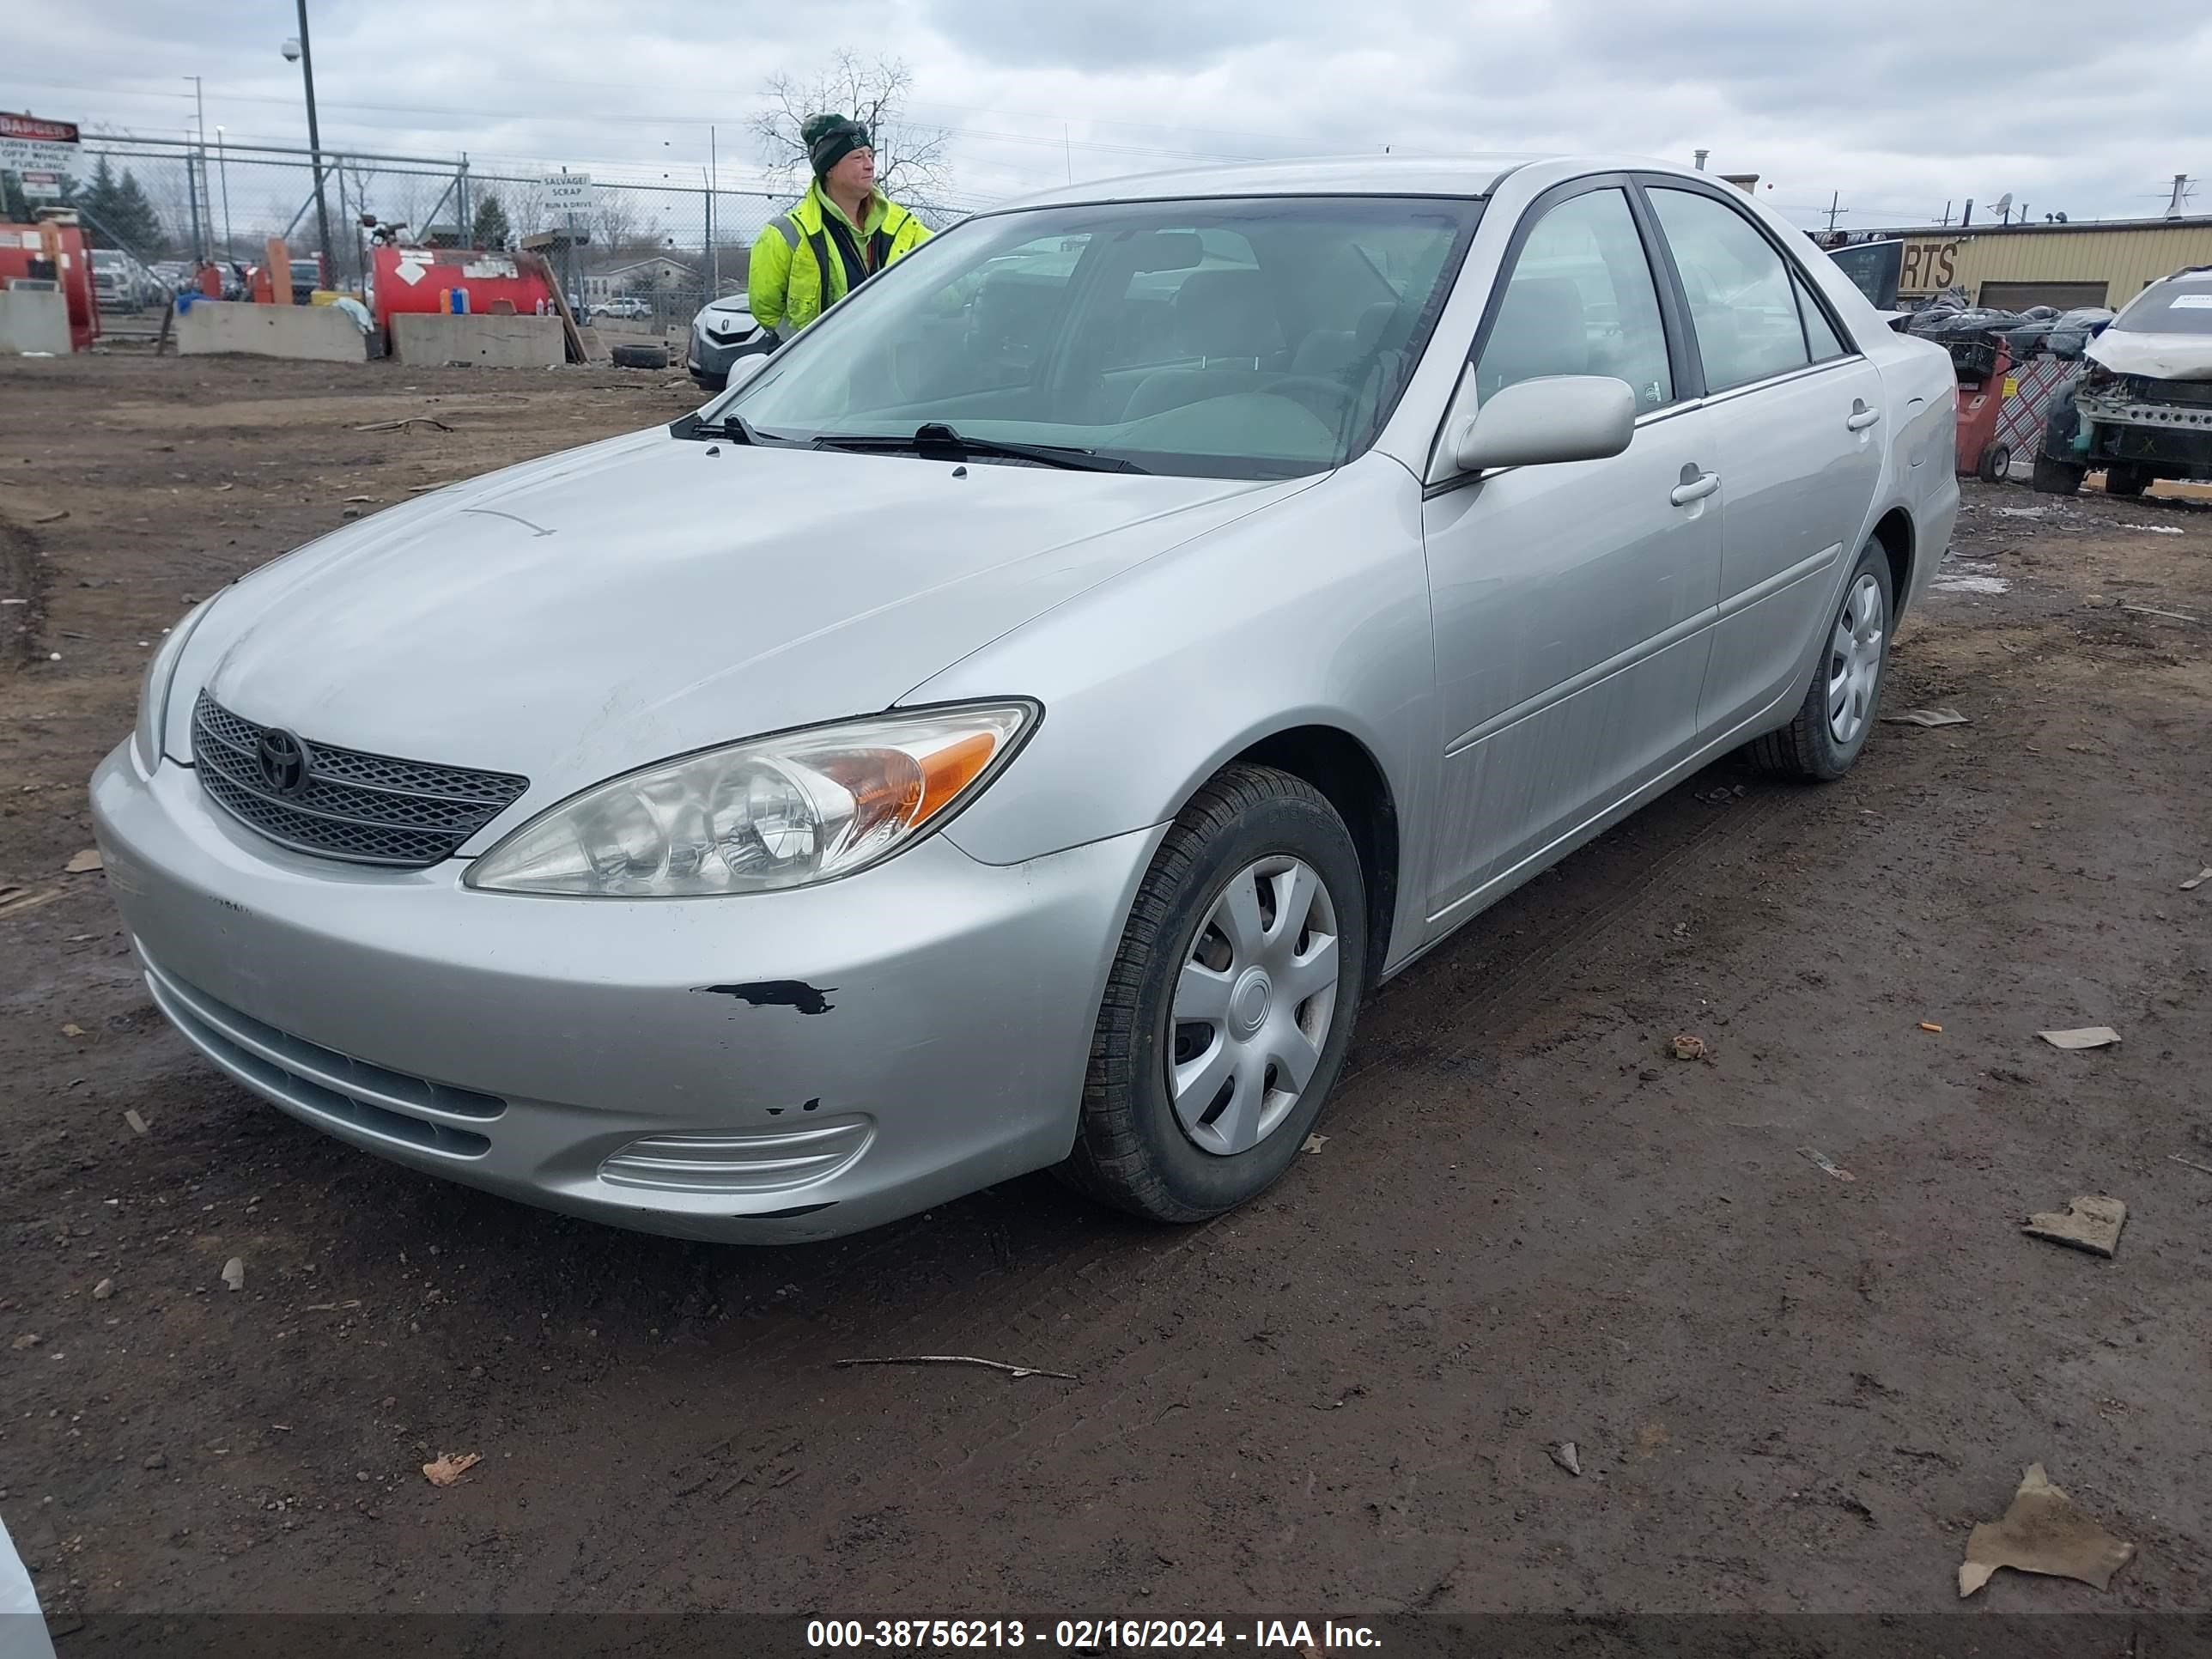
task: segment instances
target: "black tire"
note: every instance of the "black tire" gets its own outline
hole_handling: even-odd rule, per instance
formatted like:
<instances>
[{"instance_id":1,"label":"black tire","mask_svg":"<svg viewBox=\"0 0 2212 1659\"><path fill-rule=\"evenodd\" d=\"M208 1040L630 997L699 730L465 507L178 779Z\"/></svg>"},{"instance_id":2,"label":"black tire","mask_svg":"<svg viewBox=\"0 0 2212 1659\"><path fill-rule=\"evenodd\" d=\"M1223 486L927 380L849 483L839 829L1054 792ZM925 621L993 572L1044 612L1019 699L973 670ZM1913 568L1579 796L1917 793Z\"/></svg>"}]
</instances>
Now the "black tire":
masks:
<instances>
[{"instance_id":1,"label":"black tire","mask_svg":"<svg viewBox=\"0 0 2212 1659\"><path fill-rule=\"evenodd\" d=\"M1984 483L1996 483L2002 481L2008 476L2013 459L2009 446L2000 441L1986 446L1982 453L1978 468L1978 475Z\"/></svg>"},{"instance_id":2,"label":"black tire","mask_svg":"<svg viewBox=\"0 0 2212 1659\"><path fill-rule=\"evenodd\" d=\"M664 369L667 365L667 352L664 347L656 345L617 344L611 348L611 362L617 367L642 369Z\"/></svg>"},{"instance_id":3,"label":"black tire","mask_svg":"<svg viewBox=\"0 0 2212 1659\"><path fill-rule=\"evenodd\" d=\"M1753 740L1743 751L1752 764L1769 775L1808 781L1829 781L1843 776L1856 761L1877 722L1896 611L1887 553L1878 542L1870 541L1863 549L1844 586L1844 598L1824 622L1820 659L1802 704L1788 726ZM1881 644L1863 722L1850 743L1838 742L1830 724L1828 706L1834 653L1832 642L1844 607L1869 574L1874 579L1881 597Z\"/></svg>"},{"instance_id":4,"label":"black tire","mask_svg":"<svg viewBox=\"0 0 2212 1659\"><path fill-rule=\"evenodd\" d=\"M1203 1220L1247 1201L1278 1181L1297 1154L1342 1067L1362 988L1366 951L1365 884L1356 848L1341 819L1324 796L1301 779L1273 769L1237 763L1201 788L1172 825L1138 892L1109 978L1094 1034L1075 1149L1054 1173L1091 1197L1147 1218L1179 1224ZM1168 1085L1175 986L1215 902L1235 877L1277 854L1297 857L1322 878L1336 917L1340 973L1328 1031L1310 1079L1285 1117L1254 1145L1234 1155L1202 1151L1181 1126Z\"/></svg>"},{"instance_id":5,"label":"black tire","mask_svg":"<svg viewBox=\"0 0 2212 1659\"><path fill-rule=\"evenodd\" d=\"M2032 486L2038 492L2068 496L2077 495L2086 471L2082 466L2061 460L2045 453L2039 453L2033 459Z\"/></svg>"},{"instance_id":6,"label":"black tire","mask_svg":"<svg viewBox=\"0 0 2212 1659\"><path fill-rule=\"evenodd\" d=\"M2154 480L2149 470L2137 464L2114 462L2108 465L2105 472L2104 490L2108 496L2125 499L2142 496Z\"/></svg>"}]
</instances>

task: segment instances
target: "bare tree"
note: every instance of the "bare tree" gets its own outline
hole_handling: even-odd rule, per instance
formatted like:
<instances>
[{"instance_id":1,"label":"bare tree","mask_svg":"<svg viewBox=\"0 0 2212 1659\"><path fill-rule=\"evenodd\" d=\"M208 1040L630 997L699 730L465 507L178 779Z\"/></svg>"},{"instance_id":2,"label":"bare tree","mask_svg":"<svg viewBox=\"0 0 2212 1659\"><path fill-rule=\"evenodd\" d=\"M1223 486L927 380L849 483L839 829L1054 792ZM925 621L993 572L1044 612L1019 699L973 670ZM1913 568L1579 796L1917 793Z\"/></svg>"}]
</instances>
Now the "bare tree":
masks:
<instances>
[{"instance_id":1,"label":"bare tree","mask_svg":"<svg viewBox=\"0 0 2212 1659\"><path fill-rule=\"evenodd\" d=\"M794 185L811 176L811 163L799 132L806 119L823 112L843 113L866 127L873 141L878 187L894 198L933 198L951 188L948 137L943 130L914 124L902 116L912 82L912 70L903 60L880 57L866 59L849 49L840 49L825 68L804 79L781 73L763 83L768 106L749 124L772 174Z\"/></svg>"}]
</instances>

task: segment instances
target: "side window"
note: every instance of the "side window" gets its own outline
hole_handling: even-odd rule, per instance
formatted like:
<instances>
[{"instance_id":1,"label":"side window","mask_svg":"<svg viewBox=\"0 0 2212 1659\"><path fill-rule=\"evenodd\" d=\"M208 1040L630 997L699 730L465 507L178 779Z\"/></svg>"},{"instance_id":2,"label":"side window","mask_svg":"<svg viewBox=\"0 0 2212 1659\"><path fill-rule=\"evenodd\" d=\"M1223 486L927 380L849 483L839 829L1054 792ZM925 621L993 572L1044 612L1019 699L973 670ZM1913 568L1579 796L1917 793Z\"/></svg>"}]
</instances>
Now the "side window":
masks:
<instances>
[{"instance_id":1,"label":"side window","mask_svg":"<svg viewBox=\"0 0 2212 1659\"><path fill-rule=\"evenodd\" d=\"M1812 362L1820 362L1850 354L1850 349L1844 344L1800 274L1792 273Z\"/></svg>"},{"instance_id":2,"label":"side window","mask_svg":"<svg viewBox=\"0 0 2212 1659\"><path fill-rule=\"evenodd\" d=\"M1657 409L1674 400L1673 385L1654 278L1625 192L1616 187L1576 196L1547 210L1531 230L1518 256L1476 370L1479 395L1486 399L1507 385L1546 376L1592 374L1620 378L1633 388L1639 410Z\"/></svg>"},{"instance_id":3,"label":"side window","mask_svg":"<svg viewBox=\"0 0 2212 1659\"><path fill-rule=\"evenodd\" d=\"M1754 226L1730 206L1702 194L1658 186L1649 192L1681 276L1696 332L1708 391L1717 392L1802 367L1809 362L1806 333L1786 262Z\"/></svg>"}]
</instances>

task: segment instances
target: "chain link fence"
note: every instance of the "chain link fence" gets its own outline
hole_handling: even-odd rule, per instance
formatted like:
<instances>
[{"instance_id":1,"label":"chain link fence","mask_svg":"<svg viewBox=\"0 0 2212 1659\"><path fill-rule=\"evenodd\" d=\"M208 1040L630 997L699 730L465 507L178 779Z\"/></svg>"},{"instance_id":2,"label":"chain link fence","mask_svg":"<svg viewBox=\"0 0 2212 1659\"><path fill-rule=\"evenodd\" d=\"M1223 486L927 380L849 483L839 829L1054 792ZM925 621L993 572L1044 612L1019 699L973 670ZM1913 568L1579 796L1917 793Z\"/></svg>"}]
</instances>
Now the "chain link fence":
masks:
<instances>
[{"instance_id":1,"label":"chain link fence","mask_svg":"<svg viewBox=\"0 0 2212 1659\"><path fill-rule=\"evenodd\" d=\"M558 173L473 167L465 157L437 158L323 150L319 208L316 172L307 151L265 146L87 135L79 173L70 179L64 201L79 208L96 244L122 248L143 269L137 301L149 307L167 301L161 267L202 259L258 264L270 236L283 236L294 258L324 252L331 285L359 292L372 274L370 221L403 228L400 240L437 245L520 246L526 237L557 236L547 252L570 295L614 333L680 330L711 297L744 291L751 242L770 219L789 208L795 193L713 187L703 167L694 180L628 163L578 167L593 180L586 204L572 213L559 204ZM941 204L908 203L928 223L942 227L962 214Z\"/></svg>"}]
</instances>

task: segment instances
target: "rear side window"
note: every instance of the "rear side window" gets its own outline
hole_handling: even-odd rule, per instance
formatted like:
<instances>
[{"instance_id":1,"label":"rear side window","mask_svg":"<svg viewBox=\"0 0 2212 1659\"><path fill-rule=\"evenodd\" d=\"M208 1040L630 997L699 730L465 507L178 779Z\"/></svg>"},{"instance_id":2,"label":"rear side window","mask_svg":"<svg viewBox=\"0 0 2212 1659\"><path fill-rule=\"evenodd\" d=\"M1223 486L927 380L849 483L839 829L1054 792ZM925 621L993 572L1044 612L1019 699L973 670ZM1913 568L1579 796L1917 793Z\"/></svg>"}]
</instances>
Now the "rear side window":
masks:
<instances>
[{"instance_id":1,"label":"rear side window","mask_svg":"<svg viewBox=\"0 0 2212 1659\"><path fill-rule=\"evenodd\" d=\"M1708 391L1717 392L1805 367L1811 359L1792 275L1783 258L1751 222L1732 208L1703 194L1656 186L1648 191L1681 276L1696 334Z\"/></svg>"},{"instance_id":2,"label":"rear side window","mask_svg":"<svg viewBox=\"0 0 2212 1659\"><path fill-rule=\"evenodd\" d=\"M1620 379L1632 387L1639 410L1657 409L1673 401L1673 385L1654 278L1625 192L1616 187L1578 194L1547 210L1532 228L1519 253L1476 369L1478 393L1485 400L1506 386L1533 379L1560 375L1602 375Z\"/></svg>"},{"instance_id":3,"label":"rear side window","mask_svg":"<svg viewBox=\"0 0 2212 1659\"><path fill-rule=\"evenodd\" d=\"M1839 337L1801 275L1792 274L1811 360L1817 363L1850 354L1850 349Z\"/></svg>"}]
</instances>

